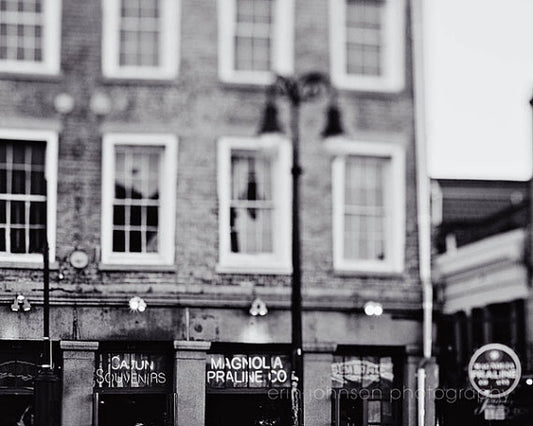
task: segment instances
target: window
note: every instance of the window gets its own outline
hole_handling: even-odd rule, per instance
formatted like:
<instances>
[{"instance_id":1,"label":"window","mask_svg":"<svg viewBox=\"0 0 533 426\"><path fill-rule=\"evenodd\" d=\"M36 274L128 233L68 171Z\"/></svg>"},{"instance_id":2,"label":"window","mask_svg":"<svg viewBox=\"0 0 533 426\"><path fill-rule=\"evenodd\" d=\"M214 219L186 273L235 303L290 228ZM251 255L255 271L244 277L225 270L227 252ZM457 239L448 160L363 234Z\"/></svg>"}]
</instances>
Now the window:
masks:
<instances>
[{"instance_id":1,"label":"window","mask_svg":"<svg viewBox=\"0 0 533 426\"><path fill-rule=\"evenodd\" d=\"M60 28L61 0L0 0L0 71L23 73L54 74L59 72Z\"/></svg>"},{"instance_id":2,"label":"window","mask_svg":"<svg viewBox=\"0 0 533 426\"><path fill-rule=\"evenodd\" d=\"M292 72L293 62L292 44L293 6L293 0L219 0L219 68L220 76L223 81L239 83L266 84L272 81L273 72L284 74Z\"/></svg>"},{"instance_id":3,"label":"window","mask_svg":"<svg viewBox=\"0 0 533 426\"><path fill-rule=\"evenodd\" d=\"M176 167L177 163L177 142L174 136L158 134L109 134L104 137L103 158L102 262L109 264L154 264L169 265L174 263L174 240Z\"/></svg>"},{"instance_id":4,"label":"window","mask_svg":"<svg viewBox=\"0 0 533 426\"><path fill-rule=\"evenodd\" d=\"M399 145L374 142L346 142L339 142L339 152L333 163L333 210L334 266L336 270L370 272L401 272L403 268L403 256L405 233L405 172L403 148Z\"/></svg>"},{"instance_id":5,"label":"window","mask_svg":"<svg viewBox=\"0 0 533 426\"><path fill-rule=\"evenodd\" d=\"M402 89L404 84L404 62L405 36L404 19L405 11L404 0L331 0L331 47L332 77L334 84L342 88L358 90L381 91L398 91Z\"/></svg>"},{"instance_id":6,"label":"window","mask_svg":"<svg viewBox=\"0 0 533 426\"><path fill-rule=\"evenodd\" d=\"M0 131L0 261L42 262L42 253L47 219L50 260L55 259L55 206L57 143L57 134L50 132L10 130L4 129Z\"/></svg>"},{"instance_id":7,"label":"window","mask_svg":"<svg viewBox=\"0 0 533 426\"><path fill-rule=\"evenodd\" d=\"M259 138L225 138L219 141L218 160L218 174L220 251L218 272L289 273L291 269L290 264L290 196L289 187L290 165L290 145L287 140L277 137L268 136Z\"/></svg>"},{"instance_id":8,"label":"window","mask_svg":"<svg viewBox=\"0 0 533 426\"><path fill-rule=\"evenodd\" d=\"M401 378L399 368L399 360L390 356L367 356L335 355L332 367L332 425L337 426L350 426L354 425L369 426L391 426L400 424L400 411L401 401L393 397L392 393L393 389L401 389Z\"/></svg>"},{"instance_id":9,"label":"window","mask_svg":"<svg viewBox=\"0 0 533 426\"><path fill-rule=\"evenodd\" d=\"M179 32L179 8L177 0L102 0L103 12L103 33L102 46L103 70L104 76L114 78L158 79L172 78L177 75L178 64Z\"/></svg>"}]
</instances>

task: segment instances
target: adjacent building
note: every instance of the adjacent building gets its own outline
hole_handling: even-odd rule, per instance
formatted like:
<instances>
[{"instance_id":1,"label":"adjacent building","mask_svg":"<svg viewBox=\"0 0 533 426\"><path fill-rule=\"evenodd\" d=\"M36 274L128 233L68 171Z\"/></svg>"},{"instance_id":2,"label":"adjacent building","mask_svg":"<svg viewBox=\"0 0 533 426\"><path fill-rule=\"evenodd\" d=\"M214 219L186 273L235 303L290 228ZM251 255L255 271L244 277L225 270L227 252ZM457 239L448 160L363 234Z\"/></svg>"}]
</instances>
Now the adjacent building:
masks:
<instances>
[{"instance_id":1,"label":"adjacent building","mask_svg":"<svg viewBox=\"0 0 533 426\"><path fill-rule=\"evenodd\" d=\"M434 181L434 217L440 222L435 237L438 254L435 260L435 279L439 313L438 320L438 356L441 387L457 398L437 401L439 425L452 425L461 422L478 425L504 420L510 425L529 425L533 417L530 403L532 396L532 349L531 287L530 182L520 181L460 180L444 179ZM491 343L500 343L512 348L521 360L522 376L519 385L505 400L488 401L475 395L467 377L467 366L476 349Z\"/></svg>"},{"instance_id":2,"label":"adjacent building","mask_svg":"<svg viewBox=\"0 0 533 426\"><path fill-rule=\"evenodd\" d=\"M416 374L422 355L422 287L420 283L416 142L415 122L413 18L418 2L400 0L0 0L0 387L1 425L28 420L32 413L33 381L40 361L43 309L43 243L48 238L51 287L51 328L54 368L61 380L59 421L64 426L115 425L286 425L290 416L291 178L291 142L288 134L257 135L267 88L276 73L290 75L312 70L328 73L337 91L346 134L325 141L321 136L328 97L302 106L300 121L303 175L301 189L304 373L304 416L307 425L413 425L417 421ZM367 301L383 306L383 315L364 315ZM279 119L289 129L287 105L279 98Z\"/></svg>"}]
</instances>

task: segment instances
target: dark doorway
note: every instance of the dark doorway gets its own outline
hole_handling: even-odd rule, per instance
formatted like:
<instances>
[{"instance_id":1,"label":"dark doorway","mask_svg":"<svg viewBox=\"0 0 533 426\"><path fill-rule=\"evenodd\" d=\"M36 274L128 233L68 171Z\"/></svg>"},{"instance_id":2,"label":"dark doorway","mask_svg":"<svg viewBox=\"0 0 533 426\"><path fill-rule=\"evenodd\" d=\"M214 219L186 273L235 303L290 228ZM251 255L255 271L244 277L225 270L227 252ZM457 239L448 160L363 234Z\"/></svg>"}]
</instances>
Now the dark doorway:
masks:
<instances>
[{"instance_id":1,"label":"dark doorway","mask_svg":"<svg viewBox=\"0 0 533 426\"><path fill-rule=\"evenodd\" d=\"M285 426L291 424L290 407L290 401L286 392L282 393L276 393L275 397L270 397L266 394L220 393L207 395L206 408L206 426Z\"/></svg>"},{"instance_id":2,"label":"dark doorway","mask_svg":"<svg viewBox=\"0 0 533 426\"><path fill-rule=\"evenodd\" d=\"M16 425L33 426L33 395L6 395L0 394L0 426L9 426Z\"/></svg>"},{"instance_id":3,"label":"dark doorway","mask_svg":"<svg viewBox=\"0 0 533 426\"><path fill-rule=\"evenodd\" d=\"M166 394L132 394L103 394L99 395L98 408L98 426L168 426L171 422L170 409L167 396Z\"/></svg>"}]
</instances>

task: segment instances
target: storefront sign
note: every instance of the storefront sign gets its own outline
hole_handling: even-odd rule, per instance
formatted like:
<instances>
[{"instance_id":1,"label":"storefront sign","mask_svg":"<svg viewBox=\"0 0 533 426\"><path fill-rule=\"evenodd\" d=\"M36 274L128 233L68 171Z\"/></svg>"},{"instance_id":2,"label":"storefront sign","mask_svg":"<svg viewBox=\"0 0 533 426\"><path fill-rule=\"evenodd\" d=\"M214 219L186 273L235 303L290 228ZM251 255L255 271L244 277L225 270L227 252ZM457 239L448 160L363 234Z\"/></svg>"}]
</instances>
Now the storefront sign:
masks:
<instances>
[{"instance_id":1,"label":"storefront sign","mask_svg":"<svg viewBox=\"0 0 533 426\"><path fill-rule=\"evenodd\" d=\"M37 368L36 364L29 362L14 360L16 361L8 361L0 363L0 388L6 388L10 389L19 388L33 388L33 383L37 372Z\"/></svg>"},{"instance_id":2,"label":"storefront sign","mask_svg":"<svg viewBox=\"0 0 533 426\"><path fill-rule=\"evenodd\" d=\"M207 359L207 386L211 388L231 388L254 387L283 387L290 386L290 374L291 368L288 355L220 355L209 355Z\"/></svg>"},{"instance_id":3,"label":"storefront sign","mask_svg":"<svg viewBox=\"0 0 533 426\"><path fill-rule=\"evenodd\" d=\"M521 374L521 366L519 358L511 348L501 344L489 344L482 347L475 352L470 361L468 369L468 375L471 383L475 390L483 396L490 398L500 398L509 394L515 389L519 382Z\"/></svg>"},{"instance_id":4,"label":"storefront sign","mask_svg":"<svg viewBox=\"0 0 533 426\"><path fill-rule=\"evenodd\" d=\"M393 366L392 359L388 357L379 358L369 357L346 357L340 362L334 362L332 365L332 379L334 387L340 387L361 386L366 387L376 383L384 382L392 383L394 377L393 372Z\"/></svg>"},{"instance_id":5,"label":"storefront sign","mask_svg":"<svg viewBox=\"0 0 533 426\"><path fill-rule=\"evenodd\" d=\"M170 360L164 355L141 353L104 353L98 355L97 366L95 373L95 388L164 388L168 387L171 380L170 370Z\"/></svg>"}]
</instances>

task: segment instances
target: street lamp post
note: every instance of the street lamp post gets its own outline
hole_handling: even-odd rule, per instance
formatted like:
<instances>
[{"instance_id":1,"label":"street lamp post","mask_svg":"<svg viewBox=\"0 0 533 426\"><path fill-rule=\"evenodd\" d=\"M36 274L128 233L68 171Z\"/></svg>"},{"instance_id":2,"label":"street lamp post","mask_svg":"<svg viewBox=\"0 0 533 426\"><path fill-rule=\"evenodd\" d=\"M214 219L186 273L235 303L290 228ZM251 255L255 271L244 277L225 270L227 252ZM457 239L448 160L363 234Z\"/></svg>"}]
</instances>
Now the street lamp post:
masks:
<instances>
[{"instance_id":1,"label":"street lamp post","mask_svg":"<svg viewBox=\"0 0 533 426\"><path fill-rule=\"evenodd\" d=\"M35 426L56 426L57 422L57 389L59 380L53 369L52 348L50 337L50 325L49 296L50 292L49 277L49 258L48 229L47 222L48 218L47 213L48 204L47 183L45 178L44 183L45 192L44 223L43 262L43 361L39 373L35 379L34 391L35 393L34 398Z\"/></svg>"},{"instance_id":2,"label":"street lamp post","mask_svg":"<svg viewBox=\"0 0 533 426\"><path fill-rule=\"evenodd\" d=\"M267 101L261 126L260 133L280 132L281 128L277 120L277 110L275 104L275 98L279 96L287 99L290 106L290 131L292 147L292 247L291 335L291 342L292 368L291 377L292 389L291 393L292 421L294 426L303 426L303 373L302 324L301 259L300 221L300 201L299 182L302 171L299 155L300 135L300 110L301 104L315 99L325 92L330 94L330 104L328 110L326 126L322 134L324 137L337 135L342 133L339 111L336 104L336 97L327 75L317 72L311 72L296 76L276 76L274 83L268 88Z\"/></svg>"}]
</instances>

